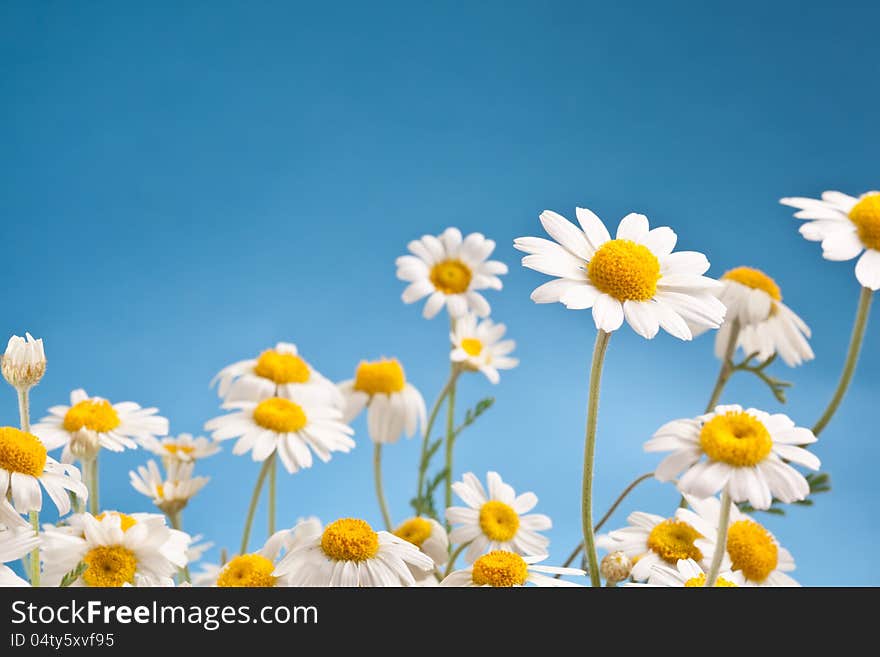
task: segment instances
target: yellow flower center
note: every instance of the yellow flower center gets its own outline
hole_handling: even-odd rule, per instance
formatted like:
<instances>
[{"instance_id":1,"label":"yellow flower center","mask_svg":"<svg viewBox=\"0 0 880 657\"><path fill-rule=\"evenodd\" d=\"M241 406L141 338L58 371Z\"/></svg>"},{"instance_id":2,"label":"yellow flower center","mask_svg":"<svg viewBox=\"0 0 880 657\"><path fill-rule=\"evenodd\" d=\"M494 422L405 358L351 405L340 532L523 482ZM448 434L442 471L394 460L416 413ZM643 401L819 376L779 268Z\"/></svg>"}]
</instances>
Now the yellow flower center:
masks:
<instances>
[{"instance_id":1,"label":"yellow flower center","mask_svg":"<svg viewBox=\"0 0 880 657\"><path fill-rule=\"evenodd\" d=\"M157 484L156 489L156 494L157 498L162 499L164 499L165 493L164 488L164 484L159 483L161 484Z\"/></svg>"},{"instance_id":2,"label":"yellow flower center","mask_svg":"<svg viewBox=\"0 0 880 657\"><path fill-rule=\"evenodd\" d=\"M368 523L360 519L348 518L343 518L330 523L324 530L321 540L321 548L326 555L336 561L350 561L361 562L373 558L378 552L379 547L378 536Z\"/></svg>"},{"instance_id":3,"label":"yellow flower center","mask_svg":"<svg viewBox=\"0 0 880 657\"><path fill-rule=\"evenodd\" d=\"M768 294L771 298L777 301L781 301L782 297L780 288L773 278L758 269L742 266L730 270L724 273L721 278L727 280L731 280L753 289L761 290Z\"/></svg>"},{"instance_id":4,"label":"yellow flower center","mask_svg":"<svg viewBox=\"0 0 880 657\"><path fill-rule=\"evenodd\" d=\"M294 354L278 352L272 348L261 353L254 368L254 373L258 376L272 380L275 384L304 383L310 380L310 371L303 359Z\"/></svg>"},{"instance_id":5,"label":"yellow flower center","mask_svg":"<svg viewBox=\"0 0 880 657\"><path fill-rule=\"evenodd\" d=\"M113 511L108 512L102 512L96 516L95 515L96 520L101 521L108 516L114 516L120 518L120 526L122 531L125 532L137 523L136 519L130 515Z\"/></svg>"},{"instance_id":6,"label":"yellow flower center","mask_svg":"<svg viewBox=\"0 0 880 657\"><path fill-rule=\"evenodd\" d=\"M67 412L63 420L63 428L71 434L84 428L100 433L106 433L120 426L121 421L116 411L107 400L97 399L86 399L72 406Z\"/></svg>"},{"instance_id":7,"label":"yellow flower center","mask_svg":"<svg viewBox=\"0 0 880 657\"><path fill-rule=\"evenodd\" d=\"M43 473L47 457L47 450L36 436L12 427L0 427L0 467L10 473L15 472L39 478Z\"/></svg>"},{"instance_id":8,"label":"yellow flower center","mask_svg":"<svg viewBox=\"0 0 880 657\"><path fill-rule=\"evenodd\" d=\"M195 451L195 447L186 445L179 445L171 443L164 445L165 450L169 453L176 456L179 454L183 454L188 456L192 456Z\"/></svg>"},{"instance_id":9,"label":"yellow flower center","mask_svg":"<svg viewBox=\"0 0 880 657\"><path fill-rule=\"evenodd\" d=\"M849 218L856 226L860 241L868 248L880 251L880 193L865 195L850 211Z\"/></svg>"},{"instance_id":10,"label":"yellow flower center","mask_svg":"<svg viewBox=\"0 0 880 657\"><path fill-rule=\"evenodd\" d=\"M703 425L700 435L700 445L710 459L726 463L738 467L751 467L763 461L771 452L772 440L767 429L759 420L742 411L731 411L714 417Z\"/></svg>"},{"instance_id":11,"label":"yellow flower center","mask_svg":"<svg viewBox=\"0 0 880 657\"><path fill-rule=\"evenodd\" d=\"M354 389L371 395L379 393L392 394L403 390L406 382L404 371L401 365L397 359L381 359L373 362L362 361L358 366L355 379Z\"/></svg>"},{"instance_id":12,"label":"yellow flower center","mask_svg":"<svg viewBox=\"0 0 880 657\"><path fill-rule=\"evenodd\" d=\"M430 280L436 289L448 295L463 293L468 289L473 275L471 269L461 261L456 259L451 259L436 264L432 268L429 275Z\"/></svg>"},{"instance_id":13,"label":"yellow flower center","mask_svg":"<svg viewBox=\"0 0 880 657\"><path fill-rule=\"evenodd\" d=\"M528 575L527 565L520 555L511 552L501 551L493 551L478 558L473 564L472 579L473 583L479 586L504 587L522 586L526 582Z\"/></svg>"},{"instance_id":14,"label":"yellow flower center","mask_svg":"<svg viewBox=\"0 0 880 657\"><path fill-rule=\"evenodd\" d=\"M461 343L462 348L469 356L476 357L480 355L483 349L483 344L479 339L473 338L464 338Z\"/></svg>"},{"instance_id":15,"label":"yellow flower center","mask_svg":"<svg viewBox=\"0 0 880 657\"><path fill-rule=\"evenodd\" d=\"M707 578L707 574L701 574L684 582L684 587L705 587ZM737 584L734 583L721 577L716 577L714 587L737 587Z\"/></svg>"},{"instance_id":16,"label":"yellow flower center","mask_svg":"<svg viewBox=\"0 0 880 657\"><path fill-rule=\"evenodd\" d=\"M274 587L278 578L272 575L275 567L272 561L259 554L246 554L235 557L226 564L218 576L217 587Z\"/></svg>"},{"instance_id":17,"label":"yellow flower center","mask_svg":"<svg viewBox=\"0 0 880 657\"><path fill-rule=\"evenodd\" d=\"M631 300L636 301L645 301L654 297L660 277L660 263L656 256L645 246L629 240L615 239L607 242L600 247L589 262L587 271L590 282L599 290L621 301Z\"/></svg>"},{"instance_id":18,"label":"yellow flower center","mask_svg":"<svg viewBox=\"0 0 880 657\"><path fill-rule=\"evenodd\" d=\"M727 551L732 561L732 570L740 570L749 581L759 582L765 580L776 568L778 564L778 547L769 532L756 522L749 520L741 520L731 524L728 529L727 544Z\"/></svg>"},{"instance_id":19,"label":"yellow flower center","mask_svg":"<svg viewBox=\"0 0 880 657\"><path fill-rule=\"evenodd\" d=\"M393 533L400 538L420 548L424 542L430 537L432 530L432 524L427 520L420 517L414 517L401 524Z\"/></svg>"},{"instance_id":20,"label":"yellow flower center","mask_svg":"<svg viewBox=\"0 0 880 657\"><path fill-rule=\"evenodd\" d=\"M262 401L253 410L253 420L260 426L280 434L285 433L292 433L302 430L307 424L307 417L301 406L287 399L277 397L273 397Z\"/></svg>"},{"instance_id":21,"label":"yellow flower center","mask_svg":"<svg viewBox=\"0 0 880 657\"><path fill-rule=\"evenodd\" d=\"M83 559L87 567L82 576L83 581L90 587L122 587L125 583L133 584L137 565L136 557L132 551L122 546L102 546L96 547L87 552Z\"/></svg>"},{"instance_id":22,"label":"yellow flower center","mask_svg":"<svg viewBox=\"0 0 880 657\"><path fill-rule=\"evenodd\" d=\"M702 538L701 534L688 523L675 519L667 519L657 524L650 533L647 540L647 547L668 563L676 564L678 560L690 558L700 562L703 556L700 550L695 546L694 542L697 538Z\"/></svg>"},{"instance_id":23,"label":"yellow flower center","mask_svg":"<svg viewBox=\"0 0 880 657\"><path fill-rule=\"evenodd\" d=\"M519 516L511 506L496 500L491 500L482 505L479 514L479 523L483 533L491 540L501 542L509 541L516 535L520 522Z\"/></svg>"}]
</instances>

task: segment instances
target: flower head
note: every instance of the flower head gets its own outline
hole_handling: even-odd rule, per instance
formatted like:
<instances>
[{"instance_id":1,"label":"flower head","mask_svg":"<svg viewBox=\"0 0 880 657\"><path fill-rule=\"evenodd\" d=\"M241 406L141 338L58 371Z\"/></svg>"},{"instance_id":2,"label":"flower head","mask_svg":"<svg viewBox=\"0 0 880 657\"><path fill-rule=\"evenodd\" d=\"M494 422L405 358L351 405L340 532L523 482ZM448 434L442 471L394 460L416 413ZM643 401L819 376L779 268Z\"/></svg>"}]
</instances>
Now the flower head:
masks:
<instances>
[{"instance_id":1,"label":"flower head","mask_svg":"<svg viewBox=\"0 0 880 657\"><path fill-rule=\"evenodd\" d=\"M9 384L18 389L25 390L37 384L45 373L46 361L42 339L34 339L30 333L26 333L24 338L14 335L9 339L6 350L0 361L3 376Z\"/></svg>"},{"instance_id":2,"label":"flower head","mask_svg":"<svg viewBox=\"0 0 880 657\"><path fill-rule=\"evenodd\" d=\"M663 564L655 564L652 568L646 585L658 587L682 587L689 588L706 586L707 575L699 563L691 559L682 559L671 565ZM720 588L737 587L744 586L743 578L737 573L732 573L728 571L722 571L715 580L714 587ZM638 586L641 584L630 584L630 586Z\"/></svg>"},{"instance_id":3,"label":"flower head","mask_svg":"<svg viewBox=\"0 0 880 657\"><path fill-rule=\"evenodd\" d=\"M451 360L462 365L467 370L482 372L493 384L500 380L499 370L511 369L517 366L519 361L509 356L515 347L514 340L501 340L507 330L505 324L496 324L490 318L478 322L476 316L469 314L461 318L455 323L450 336L452 344Z\"/></svg>"},{"instance_id":4,"label":"flower head","mask_svg":"<svg viewBox=\"0 0 880 657\"><path fill-rule=\"evenodd\" d=\"M181 511L186 506L190 499L208 483L209 478L201 476L197 477L192 476L194 463L176 461L171 463L166 476L162 475L154 460L150 460L146 466L138 466L137 472L129 471L131 485L137 491L150 498L156 506L169 516Z\"/></svg>"},{"instance_id":5,"label":"flower head","mask_svg":"<svg viewBox=\"0 0 880 657\"><path fill-rule=\"evenodd\" d=\"M182 433L177 436L171 436L151 441L144 445L146 449L161 457L166 464L176 461L181 462L191 462L211 456L219 452L221 448L217 443L202 436L194 437L188 433Z\"/></svg>"},{"instance_id":6,"label":"flower head","mask_svg":"<svg viewBox=\"0 0 880 657\"><path fill-rule=\"evenodd\" d=\"M495 550L480 557L468 567L453 572L440 583L443 587L497 587L501 588L520 587L530 584L541 587L576 587L581 585L551 576L556 575L583 576L585 572L580 569L535 565L546 559L547 555L522 556L514 552Z\"/></svg>"},{"instance_id":7,"label":"flower head","mask_svg":"<svg viewBox=\"0 0 880 657\"><path fill-rule=\"evenodd\" d=\"M438 522L432 518L412 517L400 524L392 533L396 536L412 544L430 557L438 568L445 565L449 557L449 540L445 528Z\"/></svg>"}]
</instances>

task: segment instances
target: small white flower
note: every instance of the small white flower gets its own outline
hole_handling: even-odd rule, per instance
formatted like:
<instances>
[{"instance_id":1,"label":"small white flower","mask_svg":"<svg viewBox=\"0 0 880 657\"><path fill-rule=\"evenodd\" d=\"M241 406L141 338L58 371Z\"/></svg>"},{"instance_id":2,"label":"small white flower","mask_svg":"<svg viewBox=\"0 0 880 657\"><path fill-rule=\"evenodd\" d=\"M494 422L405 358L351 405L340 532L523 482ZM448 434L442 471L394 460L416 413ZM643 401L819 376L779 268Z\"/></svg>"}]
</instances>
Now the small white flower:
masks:
<instances>
[{"instance_id":1,"label":"small white flower","mask_svg":"<svg viewBox=\"0 0 880 657\"><path fill-rule=\"evenodd\" d=\"M150 441L144 445L146 449L159 456L167 463L174 461L190 462L206 458L219 452L221 448L217 443L202 436L194 437L188 433L182 433L175 437L171 436Z\"/></svg>"},{"instance_id":2,"label":"small white flower","mask_svg":"<svg viewBox=\"0 0 880 657\"><path fill-rule=\"evenodd\" d=\"M467 369L481 372L494 384L500 380L499 370L511 369L517 366L519 361L508 356L515 348L514 340L501 340L507 330L505 324L496 324L490 319L477 322L476 316L469 314L456 321L450 336L453 347L450 358L453 362L460 363Z\"/></svg>"},{"instance_id":3,"label":"small white flower","mask_svg":"<svg viewBox=\"0 0 880 657\"><path fill-rule=\"evenodd\" d=\"M46 367L46 359L42 339L34 339L30 333L26 333L24 338L14 335L9 339L6 350L1 359L2 363L0 368L5 379L14 387L21 389L27 389L37 384L44 374Z\"/></svg>"},{"instance_id":4,"label":"small white flower","mask_svg":"<svg viewBox=\"0 0 880 657\"><path fill-rule=\"evenodd\" d=\"M440 585L444 587L520 587L529 584L540 587L578 587L583 585L550 576L555 575L584 576L585 572L581 569L534 565L547 558L547 555L522 556L514 552L495 550L480 557L469 567L455 571L445 578Z\"/></svg>"},{"instance_id":5,"label":"small white flower","mask_svg":"<svg viewBox=\"0 0 880 657\"><path fill-rule=\"evenodd\" d=\"M707 575L699 564L692 559L681 559L673 566L662 564L653 565L647 584L627 584L627 586L683 587L705 587ZM737 587L745 585L740 574L727 571L722 571L715 580L714 587Z\"/></svg>"},{"instance_id":6,"label":"small white flower","mask_svg":"<svg viewBox=\"0 0 880 657\"><path fill-rule=\"evenodd\" d=\"M438 522L432 518L414 517L403 522L393 531L394 535L414 545L430 557L438 568L445 565L449 557L449 540L445 528Z\"/></svg>"},{"instance_id":7,"label":"small white flower","mask_svg":"<svg viewBox=\"0 0 880 657\"><path fill-rule=\"evenodd\" d=\"M192 477L194 463L175 461L171 463L166 476L163 476L155 462L151 459L146 466L138 466L137 472L129 471L130 481L133 488L151 499L155 505L167 514L172 515L183 509L192 497L202 489L208 482L210 478L202 476Z\"/></svg>"}]
</instances>

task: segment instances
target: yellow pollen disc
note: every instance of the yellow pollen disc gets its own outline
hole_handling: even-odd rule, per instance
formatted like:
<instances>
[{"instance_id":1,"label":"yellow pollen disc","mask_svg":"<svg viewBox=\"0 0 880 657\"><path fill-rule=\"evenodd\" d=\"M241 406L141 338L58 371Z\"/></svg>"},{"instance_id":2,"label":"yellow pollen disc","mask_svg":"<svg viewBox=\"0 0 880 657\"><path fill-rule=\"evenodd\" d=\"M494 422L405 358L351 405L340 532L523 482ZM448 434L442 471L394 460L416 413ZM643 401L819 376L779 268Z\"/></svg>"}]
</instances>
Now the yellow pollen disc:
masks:
<instances>
[{"instance_id":1,"label":"yellow pollen disc","mask_svg":"<svg viewBox=\"0 0 880 657\"><path fill-rule=\"evenodd\" d=\"M233 558L226 564L218 576L217 587L274 587L278 578L272 575L275 566L269 559L259 554L245 554Z\"/></svg>"},{"instance_id":2,"label":"yellow pollen disc","mask_svg":"<svg viewBox=\"0 0 880 657\"><path fill-rule=\"evenodd\" d=\"M769 276L762 271L754 268L742 266L730 270L724 273L721 278L727 280L731 280L750 288L763 291L776 301L781 301L782 297L780 288L773 278Z\"/></svg>"},{"instance_id":3,"label":"yellow pollen disc","mask_svg":"<svg viewBox=\"0 0 880 657\"><path fill-rule=\"evenodd\" d=\"M275 384L304 383L310 380L310 371L303 359L296 355L289 353L284 353L271 349L261 353L254 368L254 373L258 376L272 380Z\"/></svg>"},{"instance_id":4,"label":"yellow pollen disc","mask_svg":"<svg viewBox=\"0 0 880 657\"><path fill-rule=\"evenodd\" d=\"M684 583L684 587L705 587L707 576L706 574L702 574L689 579ZM739 587L734 583L721 577L717 577L715 582L714 587Z\"/></svg>"},{"instance_id":5,"label":"yellow pollen disc","mask_svg":"<svg viewBox=\"0 0 880 657\"><path fill-rule=\"evenodd\" d=\"M849 214L849 218L856 226L860 241L868 248L880 251L880 194L869 194L862 198L852 209Z\"/></svg>"},{"instance_id":6,"label":"yellow pollen disc","mask_svg":"<svg viewBox=\"0 0 880 657\"><path fill-rule=\"evenodd\" d=\"M519 516L511 506L496 500L491 500L482 505L479 512L479 522L482 532L491 540L499 542L510 541L516 535L520 522Z\"/></svg>"},{"instance_id":7,"label":"yellow pollen disc","mask_svg":"<svg viewBox=\"0 0 880 657\"><path fill-rule=\"evenodd\" d=\"M629 240L615 239L607 242L598 249L588 264L587 271L590 282L599 290L619 300L646 301L654 297L660 277L660 263L656 256L645 246Z\"/></svg>"},{"instance_id":8,"label":"yellow pollen disc","mask_svg":"<svg viewBox=\"0 0 880 657\"><path fill-rule=\"evenodd\" d=\"M307 424L307 417L302 407L292 401L277 397L273 397L260 402L253 410L253 420L260 426L278 433L292 433L302 430Z\"/></svg>"},{"instance_id":9,"label":"yellow pollen disc","mask_svg":"<svg viewBox=\"0 0 880 657\"><path fill-rule=\"evenodd\" d=\"M522 586L526 582L528 575L527 563L518 554L504 551L492 551L478 558L473 564L472 579L473 583L479 586L504 587Z\"/></svg>"},{"instance_id":10,"label":"yellow pollen disc","mask_svg":"<svg viewBox=\"0 0 880 657\"><path fill-rule=\"evenodd\" d=\"M479 339L473 338L464 338L461 343L462 349L470 356L475 357L480 355L483 349L482 343Z\"/></svg>"},{"instance_id":11,"label":"yellow pollen disc","mask_svg":"<svg viewBox=\"0 0 880 657\"><path fill-rule=\"evenodd\" d=\"M749 520L743 520L732 523L728 529L727 550L732 562L732 570L740 570L749 581L759 582L765 580L776 568L778 564L778 547L769 532L756 522Z\"/></svg>"},{"instance_id":12,"label":"yellow pollen disc","mask_svg":"<svg viewBox=\"0 0 880 657\"><path fill-rule=\"evenodd\" d=\"M471 269L465 264L456 258L438 263L432 267L429 276L430 280L436 289L448 295L463 293L468 289L473 275Z\"/></svg>"},{"instance_id":13,"label":"yellow pollen disc","mask_svg":"<svg viewBox=\"0 0 880 657\"><path fill-rule=\"evenodd\" d=\"M378 536L368 523L360 519L348 518L343 518L330 523L324 530L321 540L321 548L326 555L336 561L350 561L361 562L373 558L378 552L379 547Z\"/></svg>"},{"instance_id":14,"label":"yellow pollen disc","mask_svg":"<svg viewBox=\"0 0 880 657\"><path fill-rule=\"evenodd\" d=\"M120 518L120 526L123 532L125 532L137 523L136 519L130 515L113 511L108 512L102 512L96 516L95 515L96 520L101 521L108 516L115 516Z\"/></svg>"},{"instance_id":15,"label":"yellow pollen disc","mask_svg":"<svg viewBox=\"0 0 880 657\"><path fill-rule=\"evenodd\" d=\"M68 410L63 420L63 426L66 431L72 433L84 428L100 433L105 433L111 431L120 425L121 421L116 411L108 401L87 399L76 404Z\"/></svg>"},{"instance_id":16,"label":"yellow pollen disc","mask_svg":"<svg viewBox=\"0 0 880 657\"><path fill-rule=\"evenodd\" d=\"M419 517L414 517L401 524L393 533L400 538L420 548L424 542L430 537L432 529L431 523L426 519Z\"/></svg>"},{"instance_id":17,"label":"yellow pollen disc","mask_svg":"<svg viewBox=\"0 0 880 657\"><path fill-rule=\"evenodd\" d=\"M700 445L710 459L738 467L751 467L761 462L770 454L772 446L772 438L763 423L747 413L740 411L732 411L716 416L703 425L700 435Z\"/></svg>"},{"instance_id":18,"label":"yellow pollen disc","mask_svg":"<svg viewBox=\"0 0 880 657\"><path fill-rule=\"evenodd\" d=\"M650 533L647 540L647 547L665 561L672 564L676 564L678 560L691 558L699 562L703 557L701 551L695 546L694 541L703 536L688 523L675 519L667 519L657 524Z\"/></svg>"},{"instance_id":19,"label":"yellow pollen disc","mask_svg":"<svg viewBox=\"0 0 880 657\"><path fill-rule=\"evenodd\" d=\"M119 545L115 546L100 546L92 549L82 558L87 567L81 578L89 587L122 587L125 583L133 584L137 565L137 561L133 552L126 548Z\"/></svg>"},{"instance_id":20,"label":"yellow pollen disc","mask_svg":"<svg viewBox=\"0 0 880 657\"><path fill-rule=\"evenodd\" d=\"M156 487L156 491L157 495L158 498L163 499L164 497L164 485L159 483Z\"/></svg>"},{"instance_id":21,"label":"yellow pollen disc","mask_svg":"<svg viewBox=\"0 0 880 657\"><path fill-rule=\"evenodd\" d=\"M362 361L358 366L355 378L354 389L371 395L379 393L392 394L403 390L406 383L404 371L401 365L397 359L381 359L373 362Z\"/></svg>"},{"instance_id":22,"label":"yellow pollen disc","mask_svg":"<svg viewBox=\"0 0 880 657\"><path fill-rule=\"evenodd\" d=\"M183 445L178 445L172 443L164 445L165 450L172 455L183 454L191 456L195 452L195 448L191 446Z\"/></svg>"},{"instance_id":23,"label":"yellow pollen disc","mask_svg":"<svg viewBox=\"0 0 880 657\"><path fill-rule=\"evenodd\" d=\"M0 467L10 473L15 472L39 478L43 473L47 457L47 450L36 436L12 427L0 427Z\"/></svg>"}]
</instances>

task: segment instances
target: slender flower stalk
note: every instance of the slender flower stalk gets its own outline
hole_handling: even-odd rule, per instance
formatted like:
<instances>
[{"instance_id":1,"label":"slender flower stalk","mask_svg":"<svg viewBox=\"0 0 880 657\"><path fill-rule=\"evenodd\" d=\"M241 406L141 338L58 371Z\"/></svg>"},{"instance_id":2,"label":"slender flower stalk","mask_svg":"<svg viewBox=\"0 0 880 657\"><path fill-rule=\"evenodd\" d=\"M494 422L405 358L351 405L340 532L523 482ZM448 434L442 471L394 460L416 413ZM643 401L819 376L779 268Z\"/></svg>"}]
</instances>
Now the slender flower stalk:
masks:
<instances>
[{"instance_id":1,"label":"slender flower stalk","mask_svg":"<svg viewBox=\"0 0 880 657\"><path fill-rule=\"evenodd\" d=\"M456 382L454 379L447 395L447 419L445 449L445 469L446 473L445 492L445 508L452 507L453 460L453 452L455 436L455 428L454 424L455 412ZM447 532L450 526L447 522Z\"/></svg>"},{"instance_id":2,"label":"slender flower stalk","mask_svg":"<svg viewBox=\"0 0 880 657\"><path fill-rule=\"evenodd\" d=\"M265 459L258 475L251 498L247 515L241 543L240 554L246 554L253 520L263 485L270 469L274 465L275 452Z\"/></svg>"},{"instance_id":3,"label":"slender flower stalk","mask_svg":"<svg viewBox=\"0 0 880 657\"><path fill-rule=\"evenodd\" d=\"M381 464L381 457L382 443L374 443L374 460L373 458L374 471L375 489L383 520L387 531L392 531L393 527L383 490Z\"/></svg>"},{"instance_id":4,"label":"slender flower stalk","mask_svg":"<svg viewBox=\"0 0 880 657\"><path fill-rule=\"evenodd\" d=\"M96 454L93 458L80 460L82 471L83 480L88 490L88 510L93 515L98 515L100 507L99 502L98 456Z\"/></svg>"},{"instance_id":5,"label":"slender flower stalk","mask_svg":"<svg viewBox=\"0 0 880 657\"><path fill-rule=\"evenodd\" d=\"M733 359L740 331L739 319L734 319L731 328L723 359L718 377L705 411L707 413L712 411L717 405L720 399L722 393L727 383L734 372Z\"/></svg>"},{"instance_id":6,"label":"slender flower stalk","mask_svg":"<svg viewBox=\"0 0 880 657\"><path fill-rule=\"evenodd\" d=\"M448 561L443 578L447 577L452 573L454 569L454 565L459 555L470 545L471 541L467 541L467 542L460 544L452 553Z\"/></svg>"},{"instance_id":7,"label":"slender flower stalk","mask_svg":"<svg viewBox=\"0 0 880 657\"><path fill-rule=\"evenodd\" d=\"M174 529L181 531L183 531L182 514L182 509L168 515L169 522ZM181 582L191 583L191 578L188 564L181 568L179 572Z\"/></svg>"},{"instance_id":8,"label":"slender flower stalk","mask_svg":"<svg viewBox=\"0 0 880 657\"><path fill-rule=\"evenodd\" d=\"M731 497L726 487L721 497L720 515L719 518L715 548L710 567L705 584L706 588L714 586L719 573L723 557L726 551L727 540L727 536L731 507Z\"/></svg>"},{"instance_id":9,"label":"slender flower stalk","mask_svg":"<svg viewBox=\"0 0 880 657\"><path fill-rule=\"evenodd\" d=\"M17 388L20 419L20 425L23 432L30 433L29 400L29 388L25 386ZM40 587L40 558L39 547L35 547L30 555L29 568L29 574L32 587ZM29 518L34 531L35 535L39 536L39 511L30 511Z\"/></svg>"},{"instance_id":10,"label":"slender flower stalk","mask_svg":"<svg viewBox=\"0 0 880 657\"><path fill-rule=\"evenodd\" d=\"M460 371L458 368L453 367L447 380L437 398L430 412L424 432L420 455L417 489L417 495L416 499L420 500L422 499L426 473L428 464L425 462L430 442L431 433L440 409L450 390L454 386ZM422 508L417 509L417 515L422 515Z\"/></svg>"},{"instance_id":11,"label":"slender flower stalk","mask_svg":"<svg viewBox=\"0 0 880 657\"><path fill-rule=\"evenodd\" d=\"M275 534L276 518L276 511L277 465L273 457L272 464L269 469L268 478L268 509L267 513L268 517L268 536Z\"/></svg>"}]
</instances>

